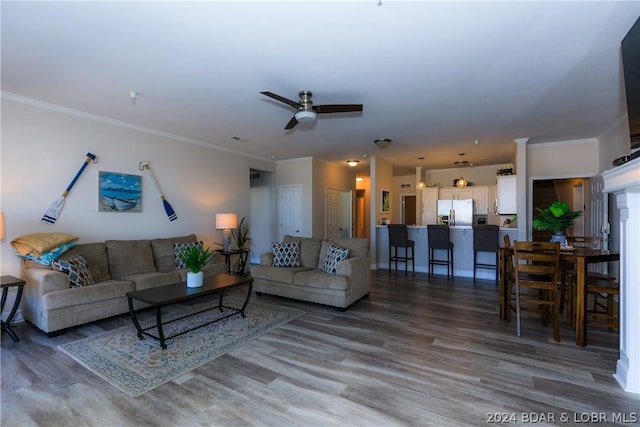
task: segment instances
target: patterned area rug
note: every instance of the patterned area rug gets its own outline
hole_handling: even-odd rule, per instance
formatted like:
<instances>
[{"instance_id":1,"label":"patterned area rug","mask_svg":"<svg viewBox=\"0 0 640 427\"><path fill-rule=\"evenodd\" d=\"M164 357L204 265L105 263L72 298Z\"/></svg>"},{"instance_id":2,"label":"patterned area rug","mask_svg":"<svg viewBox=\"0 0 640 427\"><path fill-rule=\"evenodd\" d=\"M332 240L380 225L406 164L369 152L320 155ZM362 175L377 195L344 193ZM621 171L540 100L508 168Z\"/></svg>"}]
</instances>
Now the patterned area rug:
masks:
<instances>
[{"instance_id":1,"label":"patterned area rug","mask_svg":"<svg viewBox=\"0 0 640 427\"><path fill-rule=\"evenodd\" d=\"M143 340L138 340L136 330L133 324L76 341L60 345L58 348L88 369L130 397L137 397L194 369L226 353L242 346L254 339L304 314L301 310L251 301L246 310L246 317L242 318L239 314L166 341L167 349L161 350L158 340L146 336ZM218 310L212 310L163 326L166 337L182 331L222 316ZM207 303L191 307L174 305L163 308L163 321L177 318L189 313L194 313L206 308ZM153 310L146 310L147 320L139 322L143 328L155 325ZM148 331L157 336L157 328ZM236 306L233 302L225 300L225 304Z\"/></svg>"}]
</instances>

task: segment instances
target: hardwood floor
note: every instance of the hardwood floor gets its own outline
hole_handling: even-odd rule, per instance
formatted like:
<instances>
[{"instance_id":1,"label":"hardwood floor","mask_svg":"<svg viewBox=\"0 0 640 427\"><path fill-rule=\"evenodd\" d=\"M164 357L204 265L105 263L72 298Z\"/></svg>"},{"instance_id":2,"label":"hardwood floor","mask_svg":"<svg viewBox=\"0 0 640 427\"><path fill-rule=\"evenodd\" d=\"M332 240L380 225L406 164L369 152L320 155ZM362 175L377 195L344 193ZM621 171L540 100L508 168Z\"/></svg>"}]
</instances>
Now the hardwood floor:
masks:
<instances>
[{"instance_id":1,"label":"hardwood floor","mask_svg":"<svg viewBox=\"0 0 640 427\"><path fill-rule=\"evenodd\" d=\"M1 426L346 426L477 426L505 421L515 425L537 420L543 425L585 424L593 414L605 418L608 424L627 419L639 423L640 396L625 393L612 377L618 355L618 334L591 327L588 347L575 347L575 336L564 321L561 325L561 343L554 343L551 327L543 327L534 313L523 319L523 337L515 337L515 324L498 319L498 292L492 281L475 283L467 279L426 278L425 274L388 276L386 270L372 273L372 293L343 313L328 307L268 296L256 297L263 301L302 308L306 314L258 339L136 399L132 400L55 348L60 344L130 323L130 318L124 315L75 328L56 338L48 338L24 322L14 327L22 341L14 343L3 333L1 347Z\"/></svg>"}]
</instances>

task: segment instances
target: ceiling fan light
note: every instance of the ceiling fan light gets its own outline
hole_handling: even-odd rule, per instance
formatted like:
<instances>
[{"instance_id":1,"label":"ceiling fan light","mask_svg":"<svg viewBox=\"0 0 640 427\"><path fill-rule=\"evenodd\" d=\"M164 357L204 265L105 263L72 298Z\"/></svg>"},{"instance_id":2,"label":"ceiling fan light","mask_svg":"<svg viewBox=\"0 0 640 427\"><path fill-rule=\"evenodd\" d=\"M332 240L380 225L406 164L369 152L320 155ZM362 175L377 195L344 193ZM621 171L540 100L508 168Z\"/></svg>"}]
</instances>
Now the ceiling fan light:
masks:
<instances>
[{"instance_id":1,"label":"ceiling fan light","mask_svg":"<svg viewBox=\"0 0 640 427\"><path fill-rule=\"evenodd\" d=\"M303 123L307 123L312 122L316 120L316 113L313 111L302 110L295 113L295 117L298 122Z\"/></svg>"}]
</instances>

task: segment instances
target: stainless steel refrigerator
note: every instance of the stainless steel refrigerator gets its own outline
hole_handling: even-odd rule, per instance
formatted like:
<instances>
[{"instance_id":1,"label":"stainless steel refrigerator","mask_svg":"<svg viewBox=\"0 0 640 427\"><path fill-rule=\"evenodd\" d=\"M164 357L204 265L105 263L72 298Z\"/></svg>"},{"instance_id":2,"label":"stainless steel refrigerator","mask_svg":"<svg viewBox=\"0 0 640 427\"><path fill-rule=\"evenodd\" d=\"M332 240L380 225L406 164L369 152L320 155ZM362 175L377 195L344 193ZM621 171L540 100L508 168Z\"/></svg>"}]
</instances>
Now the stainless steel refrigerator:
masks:
<instances>
[{"instance_id":1,"label":"stainless steel refrigerator","mask_svg":"<svg viewBox=\"0 0 640 427\"><path fill-rule=\"evenodd\" d=\"M460 200L438 200L438 218L447 217L449 226L471 226L473 223L473 199L464 199Z\"/></svg>"}]
</instances>

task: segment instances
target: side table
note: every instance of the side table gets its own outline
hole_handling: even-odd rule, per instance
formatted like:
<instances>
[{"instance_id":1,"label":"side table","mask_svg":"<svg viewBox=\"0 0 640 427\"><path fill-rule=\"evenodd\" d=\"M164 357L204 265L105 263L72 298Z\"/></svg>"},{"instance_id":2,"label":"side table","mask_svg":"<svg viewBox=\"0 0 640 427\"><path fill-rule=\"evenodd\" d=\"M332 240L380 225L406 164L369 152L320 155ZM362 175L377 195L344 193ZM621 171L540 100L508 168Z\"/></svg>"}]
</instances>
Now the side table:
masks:
<instances>
[{"instance_id":1,"label":"side table","mask_svg":"<svg viewBox=\"0 0 640 427\"><path fill-rule=\"evenodd\" d=\"M249 249L234 249L226 252L223 250L218 249L214 251L218 253L225 258L225 262L227 266L228 274L232 274L231 272L231 268L230 257L234 255L237 255L242 256L249 253Z\"/></svg>"},{"instance_id":2,"label":"side table","mask_svg":"<svg viewBox=\"0 0 640 427\"><path fill-rule=\"evenodd\" d=\"M1 322L1 328L8 333L14 342L20 341L15 332L11 329L11 325L21 301L25 281L9 275L1 276L1 286L2 290L0 312L4 309L5 304L7 297L9 287L18 287L17 294L12 308L6 320Z\"/></svg>"}]
</instances>

